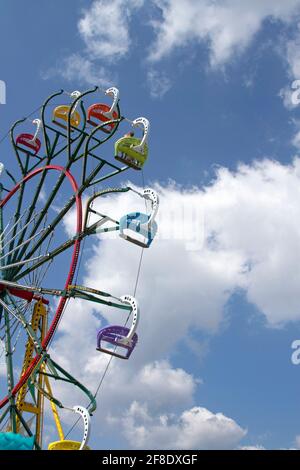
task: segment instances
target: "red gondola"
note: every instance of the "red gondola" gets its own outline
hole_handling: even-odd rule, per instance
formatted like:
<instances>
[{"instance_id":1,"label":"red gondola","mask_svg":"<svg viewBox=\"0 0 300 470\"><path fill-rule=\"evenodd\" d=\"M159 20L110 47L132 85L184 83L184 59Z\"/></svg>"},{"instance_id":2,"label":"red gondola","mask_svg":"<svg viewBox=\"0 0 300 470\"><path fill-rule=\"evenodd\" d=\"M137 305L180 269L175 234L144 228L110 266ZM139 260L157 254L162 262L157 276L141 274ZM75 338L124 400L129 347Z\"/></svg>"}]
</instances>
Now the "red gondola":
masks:
<instances>
[{"instance_id":1,"label":"red gondola","mask_svg":"<svg viewBox=\"0 0 300 470\"><path fill-rule=\"evenodd\" d=\"M113 97L113 102L111 106L106 105L108 104L98 103L94 104L89 107L87 113L87 119L88 123L95 127L101 124L111 120L119 119L119 114L117 110L117 107L119 99L119 91L116 87L111 87L105 91L105 94ZM115 128L116 124L114 123L110 123L101 128L102 131L109 134Z\"/></svg>"}]
</instances>

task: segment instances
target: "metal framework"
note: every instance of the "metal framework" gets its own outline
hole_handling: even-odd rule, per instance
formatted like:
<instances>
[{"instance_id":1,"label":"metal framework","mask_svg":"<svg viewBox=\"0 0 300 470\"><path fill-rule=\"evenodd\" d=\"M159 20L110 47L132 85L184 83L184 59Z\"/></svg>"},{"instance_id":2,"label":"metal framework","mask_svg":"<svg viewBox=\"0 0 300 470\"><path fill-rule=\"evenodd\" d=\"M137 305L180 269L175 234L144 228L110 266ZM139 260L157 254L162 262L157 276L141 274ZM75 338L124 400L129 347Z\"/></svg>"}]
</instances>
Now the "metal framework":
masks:
<instances>
[{"instance_id":1,"label":"metal framework","mask_svg":"<svg viewBox=\"0 0 300 470\"><path fill-rule=\"evenodd\" d=\"M0 410L0 448L30 448L41 449L43 445L43 414L45 399L50 401L60 441L49 445L49 449L87 449L89 415L96 409L96 398L86 387L54 361L49 354L49 348L70 298L79 298L124 310L128 314L133 312L133 324L130 330L123 326L122 334L118 329L101 331L102 337L114 347L108 354L123 357L115 351L120 347L127 348L129 357L136 343L137 306L130 296L119 298L105 292L75 284L82 239L97 233L123 229L120 222L98 212L91 205L99 197L112 192L121 193L134 190L130 187L95 190L105 182L131 168L140 169L147 157L148 149L146 143L149 124L144 117L130 122L135 126L144 127L143 137L127 148L128 139L125 135L121 154L116 155L116 160L104 158L100 153L103 144L110 140L127 119L121 115L118 90L110 87L105 94L113 98L113 105L94 104L86 111L85 101L98 96L100 90L96 87L87 91L68 94L62 90L49 96L41 107L40 119L35 119L36 133L18 133L27 123L26 119L18 120L11 128L10 137L17 163L18 174L6 169L6 177L11 183L1 184L0 219L0 337L6 364L6 380L1 383ZM63 381L79 388L89 401L88 413L81 407L68 408L53 394L51 382ZM81 443L66 441L57 408L69 409L83 418L85 432ZM141 220L131 229L147 238L147 243L137 242L139 246L148 247L154 236L155 227L151 215L136 213ZM76 214L72 237L67 235L65 221L71 210ZM83 220L82 196L91 188L95 191L88 201L85 219ZM67 95L71 102L67 105L56 103ZM98 219L95 223L88 224L91 213ZM56 277L58 284L54 287L50 287ZM139 195L149 200L149 193ZM121 166L116 162L125 161L125 165Z\"/></svg>"}]
</instances>

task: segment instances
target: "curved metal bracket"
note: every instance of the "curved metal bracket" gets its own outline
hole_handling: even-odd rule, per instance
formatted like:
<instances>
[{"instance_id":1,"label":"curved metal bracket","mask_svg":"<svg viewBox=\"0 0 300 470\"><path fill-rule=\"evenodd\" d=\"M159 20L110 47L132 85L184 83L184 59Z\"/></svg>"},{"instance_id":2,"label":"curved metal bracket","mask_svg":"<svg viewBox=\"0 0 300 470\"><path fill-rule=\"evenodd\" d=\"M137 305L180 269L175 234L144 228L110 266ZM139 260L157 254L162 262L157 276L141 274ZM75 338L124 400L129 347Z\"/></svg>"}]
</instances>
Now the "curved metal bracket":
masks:
<instances>
[{"instance_id":1,"label":"curved metal bracket","mask_svg":"<svg viewBox=\"0 0 300 470\"><path fill-rule=\"evenodd\" d=\"M79 450L84 450L84 448L87 444L89 439L91 424L90 415L87 409L81 406L74 406L73 408L74 412L78 414L82 417L84 424L84 432L83 436Z\"/></svg>"},{"instance_id":2,"label":"curved metal bracket","mask_svg":"<svg viewBox=\"0 0 300 470\"><path fill-rule=\"evenodd\" d=\"M32 141L35 142L40 131L42 124L42 120L37 118L33 120L32 123L36 125L36 130L34 135Z\"/></svg>"},{"instance_id":3,"label":"curved metal bracket","mask_svg":"<svg viewBox=\"0 0 300 470\"><path fill-rule=\"evenodd\" d=\"M152 209L151 216L150 214L149 219L148 223L152 222L155 218L157 214L159 206L159 197L157 193L157 192L150 188L147 188L143 190L143 196L146 200L150 200L151 201Z\"/></svg>"},{"instance_id":4,"label":"curved metal bracket","mask_svg":"<svg viewBox=\"0 0 300 470\"><path fill-rule=\"evenodd\" d=\"M72 110L71 116L75 113L76 109L78 106L79 102L78 97L79 99L82 95L80 91L76 90L77 91L74 91L70 94L71 98L74 98L75 104Z\"/></svg>"},{"instance_id":5,"label":"curved metal bracket","mask_svg":"<svg viewBox=\"0 0 300 470\"><path fill-rule=\"evenodd\" d=\"M36 377L38 373L47 376L56 380L61 380L72 384L79 388L88 398L90 402L89 407L91 415L96 409L97 405L95 397L85 386L78 381L69 373L65 370L57 363L46 353L43 358L39 362L37 366L33 371L30 377L33 384L38 388L39 388ZM69 408L64 406L61 402L52 396L42 388L40 390L49 400L54 402L58 407L63 408ZM46 363L48 368L52 373L47 373L40 369L43 363ZM60 371L61 375L58 374Z\"/></svg>"},{"instance_id":6,"label":"curved metal bracket","mask_svg":"<svg viewBox=\"0 0 300 470\"><path fill-rule=\"evenodd\" d=\"M115 87L109 87L105 92L106 95L113 97L113 102L109 111L107 112L103 112L103 114L107 117L111 119L113 118L113 114L117 109L118 104L119 100L119 94L120 96L119 90Z\"/></svg>"},{"instance_id":7,"label":"curved metal bracket","mask_svg":"<svg viewBox=\"0 0 300 470\"><path fill-rule=\"evenodd\" d=\"M132 188L126 187L124 188L108 188L104 190L97 192L92 196L88 199L86 207L85 218L84 220L83 231L87 231L91 233L95 233L95 231L100 224L102 224L107 220L112 220L101 214L100 213L101 219L97 222L93 224L89 227L87 225L88 221L88 217L91 212L95 212L91 209L91 205L95 199L102 196L113 193L118 193L127 192ZM112 222L114 222L118 224L117 220Z\"/></svg>"},{"instance_id":8,"label":"curved metal bracket","mask_svg":"<svg viewBox=\"0 0 300 470\"><path fill-rule=\"evenodd\" d=\"M133 127L142 127L143 129L143 136L140 144L136 146L132 147L137 151L142 153L144 152L144 148L148 141L148 138L150 130L150 124L149 120L143 117L138 117L132 122Z\"/></svg>"},{"instance_id":9,"label":"curved metal bracket","mask_svg":"<svg viewBox=\"0 0 300 470\"><path fill-rule=\"evenodd\" d=\"M126 344L130 343L136 331L139 321L140 316L140 312L137 300L133 296L129 295L125 295L119 298L124 303L130 305L132 309L131 313L133 314L132 320L132 324L128 334L126 338L120 340L121 343Z\"/></svg>"}]
</instances>

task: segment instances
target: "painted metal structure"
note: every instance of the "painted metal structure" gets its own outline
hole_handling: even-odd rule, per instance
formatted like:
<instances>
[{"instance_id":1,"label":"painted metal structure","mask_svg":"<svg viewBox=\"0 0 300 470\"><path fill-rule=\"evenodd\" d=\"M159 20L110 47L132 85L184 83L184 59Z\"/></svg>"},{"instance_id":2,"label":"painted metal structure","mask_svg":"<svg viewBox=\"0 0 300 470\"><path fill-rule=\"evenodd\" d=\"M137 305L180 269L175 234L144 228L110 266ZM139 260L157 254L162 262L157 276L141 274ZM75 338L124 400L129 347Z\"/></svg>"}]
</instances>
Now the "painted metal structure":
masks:
<instances>
[{"instance_id":1,"label":"painted metal structure","mask_svg":"<svg viewBox=\"0 0 300 470\"><path fill-rule=\"evenodd\" d=\"M155 218L158 206L158 196L150 189L139 192L129 187L98 189L105 182L131 168L141 168L146 160L148 152L147 142L149 123L144 117L131 121L121 115L118 90L113 87L104 92L114 100L110 106L97 103L88 106L84 103L100 92L97 87L82 93L78 92L68 93L70 104L60 104L65 93L63 90L51 95L42 106L40 117L32 122L37 126L34 134L24 131L25 119L18 120L11 128L10 136L18 167L18 176L6 169L5 174L10 183L1 184L0 219L0 337L6 370L5 381L1 382L0 411L0 449L43 449L43 421L45 400L50 401L59 440L49 444L49 450L87 450L90 427L90 416L96 408L95 395L50 357L49 349L69 300L79 298L122 310L133 319L131 327L124 325L105 326L97 334L97 349L111 355L128 359L136 346L139 311L136 299L129 295L118 297L102 291L77 284L79 258L82 241L90 236L115 230L126 240L143 247L149 247L156 232ZM99 211L98 207L104 195L132 191L151 203L150 214L136 212L115 220ZM121 125L129 121L134 127L143 126L143 139L134 139L134 145L128 147L120 138L116 147L125 166L118 166L113 159L104 159L100 152L102 145L112 138ZM53 393L52 384L61 380L70 386L79 388L89 401L88 409L81 406L66 406ZM84 431L81 442L66 440L58 411L59 407L82 416ZM66 232L65 220L71 210L76 214L71 236ZM82 196L89 193L92 188L95 193L89 197L83 219ZM102 345L107 341L113 348L108 349ZM50 288L54 278L58 284ZM119 353L118 349L126 350L125 355ZM91 214L96 221L90 223Z\"/></svg>"}]
</instances>

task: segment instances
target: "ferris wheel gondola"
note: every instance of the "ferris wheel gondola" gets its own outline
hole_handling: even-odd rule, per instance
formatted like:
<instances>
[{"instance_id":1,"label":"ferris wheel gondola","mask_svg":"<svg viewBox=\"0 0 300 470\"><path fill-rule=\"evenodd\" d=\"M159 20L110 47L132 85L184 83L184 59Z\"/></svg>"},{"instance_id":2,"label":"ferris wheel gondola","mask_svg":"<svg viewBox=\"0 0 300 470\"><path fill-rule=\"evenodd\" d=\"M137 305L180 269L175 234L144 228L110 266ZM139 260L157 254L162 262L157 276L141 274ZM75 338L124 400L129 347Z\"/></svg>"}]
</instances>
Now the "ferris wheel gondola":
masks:
<instances>
[{"instance_id":1,"label":"ferris wheel gondola","mask_svg":"<svg viewBox=\"0 0 300 470\"><path fill-rule=\"evenodd\" d=\"M113 101L111 106L102 103L98 103L91 105L88 109L87 113L87 117L88 123L95 127L102 123L106 123L111 120L116 120L120 118L118 105L119 101L119 90L114 87L110 87L105 91L105 95L113 97ZM113 130L116 124L112 122L100 128L102 131L109 134Z\"/></svg>"},{"instance_id":2,"label":"ferris wheel gondola","mask_svg":"<svg viewBox=\"0 0 300 470\"><path fill-rule=\"evenodd\" d=\"M136 170L141 170L145 163L147 159L148 155L148 144L147 144L150 128L150 124L148 120L143 117L139 117L132 122L132 126L137 127L141 127L143 130L143 134L142 139L137 138L132 134L124 136L115 143L115 159L127 165Z\"/></svg>"},{"instance_id":3,"label":"ferris wheel gondola","mask_svg":"<svg viewBox=\"0 0 300 470\"><path fill-rule=\"evenodd\" d=\"M27 147L28 148L33 151L35 155L40 151L41 147L41 142L38 136L41 126L41 120L39 119L34 119L32 123L36 125L37 126L35 134L23 133L17 136L16 143L16 145L23 146Z\"/></svg>"},{"instance_id":4,"label":"ferris wheel gondola","mask_svg":"<svg viewBox=\"0 0 300 470\"><path fill-rule=\"evenodd\" d=\"M60 105L56 107L53 112L52 122L67 130L68 118L70 112L70 121L71 131L73 127L77 128L80 125L81 119L79 112L76 110L77 106L77 102L72 110L71 105ZM75 99L79 98L81 94L80 91L73 91L70 95L71 98Z\"/></svg>"}]
</instances>

